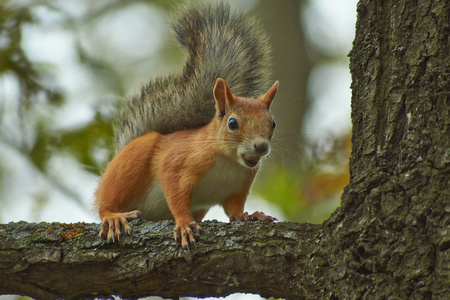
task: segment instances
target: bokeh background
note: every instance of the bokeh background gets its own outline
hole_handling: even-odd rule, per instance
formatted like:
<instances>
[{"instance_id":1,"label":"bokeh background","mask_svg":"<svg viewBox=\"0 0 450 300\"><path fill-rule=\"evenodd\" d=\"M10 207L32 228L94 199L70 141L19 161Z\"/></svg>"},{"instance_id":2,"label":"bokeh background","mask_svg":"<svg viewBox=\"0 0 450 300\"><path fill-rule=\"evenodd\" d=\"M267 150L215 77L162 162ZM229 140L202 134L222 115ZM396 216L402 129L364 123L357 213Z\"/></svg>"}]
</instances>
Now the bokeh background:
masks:
<instances>
[{"instance_id":1,"label":"bokeh background","mask_svg":"<svg viewBox=\"0 0 450 300\"><path fill-rule=\"evenodd\" d=\"M59 0L0 0L0 222L21 221L100 222L93 206L93 195L101 172L113 155L113 134L111 125L119 101L139 91L141 85L153 77L180 70L185 57L168 26L170 13L181 1ZM273 48L273 80L280 80L280 88L271 109L278 123L272 151L254 185L247 207L248 211L260 210L286 221L320 223L337 208L342 191L349 179L348 160L350 153L350 83L347 54L351 50L356 18L356 0L235 0L229 2L232 8L248 12L258 18L270 37ZM205 218L228 221L221 208L213 208ZM226 299L261 299L250 295L232 295ZM11 296L0 296L2 300L15 298Z\"/></svg>"}]
</instances>

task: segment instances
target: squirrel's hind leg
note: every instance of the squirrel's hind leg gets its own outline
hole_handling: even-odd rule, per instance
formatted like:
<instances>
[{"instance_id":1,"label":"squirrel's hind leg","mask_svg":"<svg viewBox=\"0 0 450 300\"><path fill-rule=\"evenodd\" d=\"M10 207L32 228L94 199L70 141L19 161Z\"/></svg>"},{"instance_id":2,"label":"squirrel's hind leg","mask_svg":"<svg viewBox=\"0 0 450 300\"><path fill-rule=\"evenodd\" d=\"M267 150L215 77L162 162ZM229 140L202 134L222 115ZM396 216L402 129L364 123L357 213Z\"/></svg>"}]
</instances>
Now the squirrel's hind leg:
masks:
<instances>
[{"instance_id":1,"label":"squirrel's hind leg","mask_svg":"<svg viewBox=\"0 0 450 300\"><path fill-rule=\"evenodd\" d=\"M194 211L192 214L192 218L197 222L198 222L202 221L206 214L209 210L210 209L199 209L201 210Z\"/></svg>"},{"instance_id":2,"label":"squirrel's hind leg","mask_svg":"<svg viewBox=\"0 0 450 300\"><path fill-rule=\"evenodd\" d=\"M230 222L237 221L259 221L257 220L267 221L271 222L278 221L278 219L274 217L267 215L262 212L257 211L252 214L251 215L246 212L241 216L237 218L233 217L230 217Z\"/></svg>"},{"instance_id":3,"label":"squirrel's hind leg","mask_svg":"<svg viewBox=\"0 0 450 300\"><path fill-rule=\"evenodd\" d=\"M124 228L124 231L128 236L131 232L131 228L129 225L127 220L133 219L141 217L141 212L137 210L133 210L135 211L120 213L116 213L108 212L103 214L102 218L102 224L100 232L100 236L102 239L106 239L111 242L119 241L120 237L120 230L121 224Z\"/></svg>"}]
</instances>

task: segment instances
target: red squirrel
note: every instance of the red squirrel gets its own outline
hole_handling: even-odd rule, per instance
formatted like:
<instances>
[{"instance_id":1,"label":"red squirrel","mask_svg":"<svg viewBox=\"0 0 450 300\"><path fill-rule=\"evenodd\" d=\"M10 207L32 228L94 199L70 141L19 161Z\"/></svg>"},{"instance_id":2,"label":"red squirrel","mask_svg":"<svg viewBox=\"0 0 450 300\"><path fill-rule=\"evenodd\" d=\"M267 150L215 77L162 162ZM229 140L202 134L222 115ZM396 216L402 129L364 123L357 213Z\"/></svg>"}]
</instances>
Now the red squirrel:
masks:
<instances>
[{"instance_id":1,"label":"red squirrel","mask_svg":"<svg viewBox=\"0 0 450 300\"><path fill-rule=\"evenodd\" d=\"M255 21L242 14L231 14L227 5L211 5L203 7L189 7L182 9L173 25L180 43L188 49L189 57L181 74L154 81L143 87L141 95L132 99L122 114L115 129L117 153L104 172L95 195L102 224L100 237L113 242L119 240L121 225L127 235L132 231L127 220L141 216L145 219L155 221L174 219L176 223L174 233L175 239L185 250L196 243L192 230L201 230L197 222L201 221L211 206L220 204L230 220L277 220L260 212L250 215L244 212L244 205L251 186L260 165L260 159L268 155L275 124L269 109L278 87L278 81L260 97L254 97L255 93L261 92L267 80L266 67L269 48L265 37L259 30ZM227 82L237 89L239 97L233 94ZM216 79L214 89L209 83ZM219 78L216 74L224 76L227 80ZM209 86L211 97L206 93Z\"/></svg>"}]
</instances>

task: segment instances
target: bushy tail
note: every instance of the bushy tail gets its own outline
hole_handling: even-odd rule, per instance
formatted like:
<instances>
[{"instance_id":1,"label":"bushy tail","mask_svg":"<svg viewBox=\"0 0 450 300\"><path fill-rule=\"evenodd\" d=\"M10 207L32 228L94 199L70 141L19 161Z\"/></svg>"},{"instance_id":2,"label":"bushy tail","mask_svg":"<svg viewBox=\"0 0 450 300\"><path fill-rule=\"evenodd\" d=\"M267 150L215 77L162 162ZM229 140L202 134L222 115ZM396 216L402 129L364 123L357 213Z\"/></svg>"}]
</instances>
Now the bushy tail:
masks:
<instances>
[{"instance_id":1,"label":"bushy tail","mask_svg":"<svg viewBox=\"0 0 450 300\"><path fill-rule=\"evenodd\" d=\"M174 16L172 23L173 29L180 44L187 50L188 54L184 67L181 73L154 79L142 87L141 95L133 97L119 114L118 121L115 126L116 146L116 154L133 139L144 134L149 131L156 131L165 134L180 130L197 128L209 124L215 113L214 105L213 90L216 79L220 77L226 80L234 94L244 97L256 97L264 93L268 87L269 73L269 57L270 47L266 36L261 29L256 20L244 14L231 11L228 5L222 3L198 4L186 6L179 10Z\"/></svg>"}]
</instances>

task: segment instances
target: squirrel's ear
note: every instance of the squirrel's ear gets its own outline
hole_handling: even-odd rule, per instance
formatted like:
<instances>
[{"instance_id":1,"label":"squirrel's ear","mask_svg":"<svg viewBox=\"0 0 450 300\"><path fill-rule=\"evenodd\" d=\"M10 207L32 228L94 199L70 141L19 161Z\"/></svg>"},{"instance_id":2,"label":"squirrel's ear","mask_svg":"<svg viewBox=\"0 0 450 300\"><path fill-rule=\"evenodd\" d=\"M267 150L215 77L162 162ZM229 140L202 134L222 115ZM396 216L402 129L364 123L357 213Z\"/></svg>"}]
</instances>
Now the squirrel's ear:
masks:
<instances>
[{"instance_id":1,"label":"squirrel's ear","mask_svg":"<svg viewBox=\"0 0 450 300\"><path fill-rule=\"evenodd\" d=\"M221 117L225 115L225 112L226 108L230 108L236 104L236 98L232 93L226 82L222 78L218 78L215 85L214 90L214 95L216 102L216 107L219 111L219 116Z\"/></svg>"},{"instance_id":2,"label":"squirrel's ear","mask_svg":"<svg viewBox=\"0 0 450 300\"><path fill-rule=\"evenodd\" d=\"M269 108L273 99L274 99L279 83L279 81L276 81L273 85L266 93L264 96L260 97L259 101L263 104L267 106L267 108Z\"/></svg>"}]
</instances>

